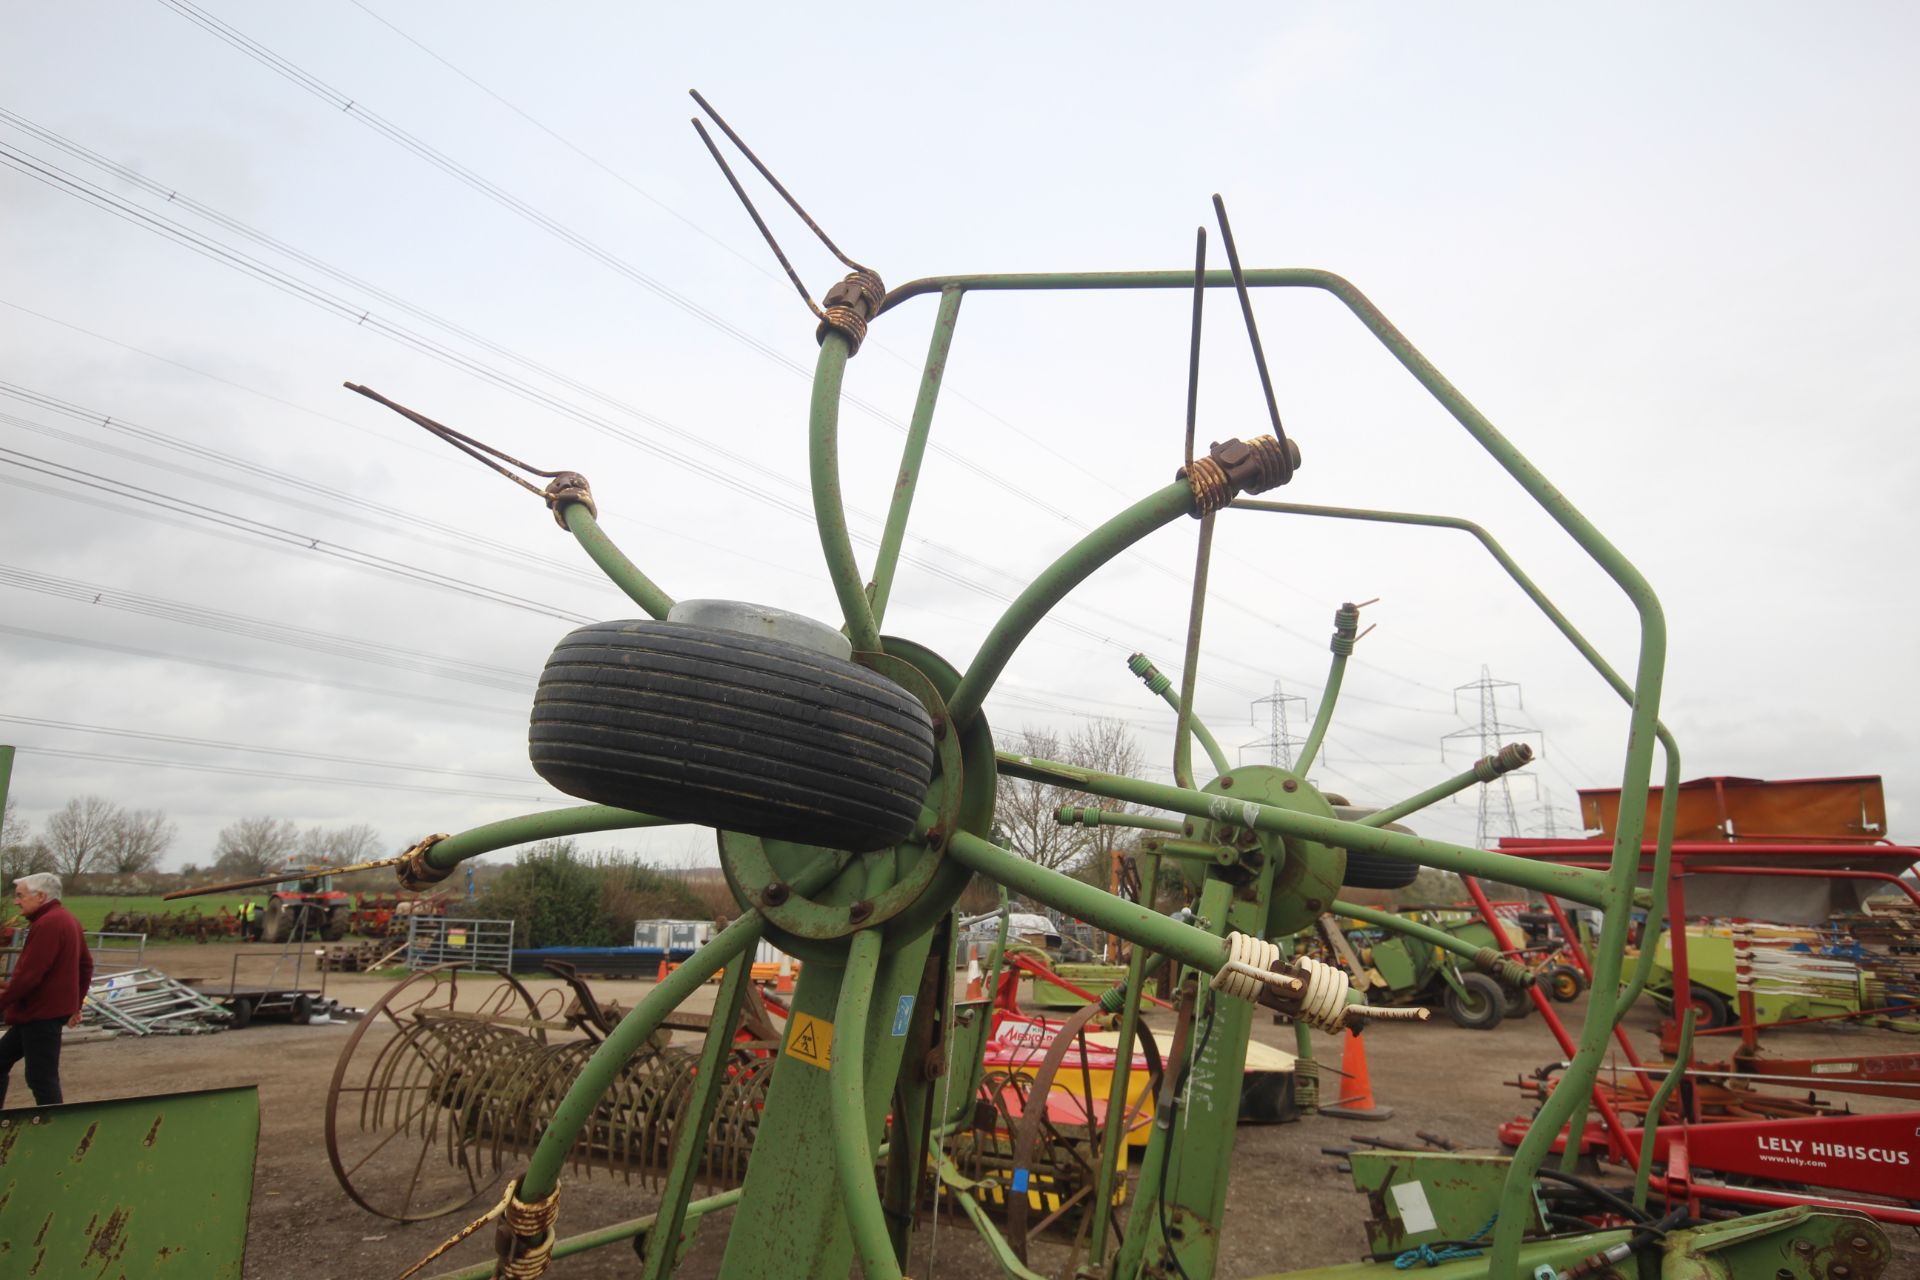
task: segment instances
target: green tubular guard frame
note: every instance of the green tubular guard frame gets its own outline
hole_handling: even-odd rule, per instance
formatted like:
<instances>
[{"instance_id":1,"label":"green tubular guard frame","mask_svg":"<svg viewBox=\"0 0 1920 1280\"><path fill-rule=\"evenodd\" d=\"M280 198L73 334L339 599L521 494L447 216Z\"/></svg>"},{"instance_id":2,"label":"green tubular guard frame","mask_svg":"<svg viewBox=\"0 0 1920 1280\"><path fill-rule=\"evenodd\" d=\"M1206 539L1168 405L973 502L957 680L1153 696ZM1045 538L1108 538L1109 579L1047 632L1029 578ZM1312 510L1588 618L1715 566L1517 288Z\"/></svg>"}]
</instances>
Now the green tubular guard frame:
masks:
<instances>
[{"instance_id":1,"label":"green tubular guard frame","mask_svg":"<svg viewBox=\"0 0 1920 1280\"><path fill-rule=\"evenodd\" d=\"M855 1257L868 1280L902 1277L914 1255L913 1210L924 1180L959 1198L1007 1275L1034 1275L971 1201L969 1184L942 1152L941 1138L968 1126L982 1068L986 1007L954 998L952 897L975 874L1135 943L1119 1016L1125 1037L1138 1024L1142 975L1154 956L1171 962L1160 989L1180 995L1188 1037L1174 1054L1218 1074L1239 1071L1250 1004L1222 975L1244 971L1240 947L1288 912L1354 909L1311 886L1337 885L1346 848L1555 893L1605 912L1580 1050L1506 1170L1484 1257L1448 1265L1447 1274L1506 1277L1571 1267L1628 1232L1554 1242L1522 1241L1539 1169L1562 1126L1579 1126L1608 1042L1645 983L1651 947L1630 975L1622 972L1626 927L1634 906L1662 904L1635 889L1654 745L1663 746L1666 785L1678 784L1679 751L1657 716L1667 640L1656 594L1627 559L1347 280L1320 270L1247 270L1247 289L1318 289L1339 301L1621 589L1639 619L1639 645L1629 678L1615 671L1484 530L1456 518L1257 501L1202 502L1184 477L1127 506L1046 567L1003 613L966 669L956 672L881 631L962 300L974 292L1234 288L1234 272L976 275L920 279L866 303L871 323L923 294L938 299L933 332L880 547L864 575L854 555L839 484L838 423L844 377L861 335L824 320L810 407L810 471L818 534L854 654L909 662L932 684L936 732L960 735L970 798L1001 772L1162 811L1150 824L1195 838L1162 841L1171 857L1202 847L1226 851L1200 868L1199 919L1187 925L1020 858L987 839L992 804L930 801L908 842L857 857L823 850L787 867L777 900L876 897L932 856L951 864L925 880L925 907L829 940L830 959L805 964L789 1021L830 1032L831 1056L781 1053L745 1187L692 1200L704 1125L682 1125L657 1213L583 1235L559 1239L551 1211L563 1168L609 1081L681 1001L724 970L713 1026L730 1027L747 984L739 978L755 944L772 930L761 885L734 884L743 914L639 1002L584 1066L514 1187L519 1209L498 1232L498 1262L452 1275L526 1276L535 1258L637 1239L646 1277L670 1275L689 1231L712 1209L737 1205L720 1275L845 1276ZM1359 823L1339 819L1303 778L1256 766L1197 788L1186 775L1191 734L1224 776L1226 764L1185 698L1154 688L1180 711L1178 787L1149 783L994 750L981 708L1000 674L1037 623L1083 580L1143 538L1178 519L1219 513L1258 512L1455 529L1475 537L1632 710L1621 770L1620 818L1608 871L1568 869L1386 830L1386 823L1473 782L1464 774ZM1160 1127L1149 1142L1123 1245L1109 1252L1116 1125L1108 1123L1091 1211L1087 1275L1120 1278L1213 1275L1233 1126L1188 1115L1189 1125ZM502 822L417 847L403 872L430 881L479 853L558 833L657 825L662 819L602 805ZM591 558L651 617L664 617L674 601L605 536L586 501L559 500L561 520ZM724 1072L702 1069L690 1115L708 1115ZM1322 739L1352 637L1349 626L1313 734ZM1197 592L1184 671L1191 682L1201 633ZM1667 861L1673 815L1663 814L1657 862ZM1126 1054L1111 1095L1123 1099ZM1176 1101L1196 1108L1192 1087Z\"/></svg>"}]
</instances>

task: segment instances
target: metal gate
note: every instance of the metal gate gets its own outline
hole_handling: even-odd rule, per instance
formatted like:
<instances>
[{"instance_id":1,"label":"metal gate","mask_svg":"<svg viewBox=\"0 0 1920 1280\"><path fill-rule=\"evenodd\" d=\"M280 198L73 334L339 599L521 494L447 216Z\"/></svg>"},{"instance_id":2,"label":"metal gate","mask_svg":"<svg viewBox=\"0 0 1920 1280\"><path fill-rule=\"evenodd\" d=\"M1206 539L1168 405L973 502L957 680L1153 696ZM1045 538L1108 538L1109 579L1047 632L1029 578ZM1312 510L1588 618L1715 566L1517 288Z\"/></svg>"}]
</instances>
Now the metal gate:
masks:
<instances>
[{"instance_id":1,"label":"metal gate","mask_svg":"<svg viewBox=\"0 0 1920 1280\"><path fill-rule=\"evenodd\" d=\"M514 925L513 920L493 920L414 916L409 918L405 963L408 968L421 969L453 964L465 969L488 967L505 969L511 965Z\"/></svg>"}]
</instances>

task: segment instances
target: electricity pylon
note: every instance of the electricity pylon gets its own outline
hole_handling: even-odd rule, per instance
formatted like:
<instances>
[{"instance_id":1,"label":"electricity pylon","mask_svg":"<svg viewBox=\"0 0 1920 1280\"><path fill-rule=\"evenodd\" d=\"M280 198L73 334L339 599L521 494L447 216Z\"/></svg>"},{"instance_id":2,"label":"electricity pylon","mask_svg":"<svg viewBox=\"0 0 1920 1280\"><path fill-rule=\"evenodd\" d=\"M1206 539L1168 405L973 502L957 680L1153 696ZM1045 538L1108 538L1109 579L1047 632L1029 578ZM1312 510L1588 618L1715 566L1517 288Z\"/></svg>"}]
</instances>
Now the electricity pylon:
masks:
<instances>
[{"instance_id":1,"label":"electricity pylon","mask_svg":"<svg viewBox=\"0 0 1920 1280\"><path fill-rule=\"evenodd\" d=\"M1462 695L1470 692L1474 699L1477 723L1442 737L1443 760L1448 757L1448 744L1460 739L1475 744L1478 758L1493 755L1508 743L1529 738L1539 740L1534 744L1536 760L1544 758L1544 737L1534 727L1501 719L1501 698L1509 698L1517 710L1525 710L1521 686L1515 682L1493 679L1487 666L1482 666L1480 680L1454 688L1455 714L1461 714ZM1477 846L1490 849L1499 836L1520 836L1520 826L1509 777L1504 774L1491 783L1483 784L1478 790Z\"/></svg>"},{"instance_id":2,"label":"electricity pylon","mask_svg":"<svg viewBox=\"0 0 1920 1280\"><path fill-rule=\"evenodd\" d=\"M1239 749L1243 761L1246 749L1267 748L1270 764L1291 769L1294 761L1294 746L1304 740L1295 737L1291 729L1288 704L1299 703L1299 724L1307 724L1307 701L1302 697L1284 694L1281 680L1274 679L1272 695L1253 701L1250 722L1258 725L1258 706L1268 705L1270 709L1270 732L1267 737L1242 744Z\"/></svg>"}]
</instances>

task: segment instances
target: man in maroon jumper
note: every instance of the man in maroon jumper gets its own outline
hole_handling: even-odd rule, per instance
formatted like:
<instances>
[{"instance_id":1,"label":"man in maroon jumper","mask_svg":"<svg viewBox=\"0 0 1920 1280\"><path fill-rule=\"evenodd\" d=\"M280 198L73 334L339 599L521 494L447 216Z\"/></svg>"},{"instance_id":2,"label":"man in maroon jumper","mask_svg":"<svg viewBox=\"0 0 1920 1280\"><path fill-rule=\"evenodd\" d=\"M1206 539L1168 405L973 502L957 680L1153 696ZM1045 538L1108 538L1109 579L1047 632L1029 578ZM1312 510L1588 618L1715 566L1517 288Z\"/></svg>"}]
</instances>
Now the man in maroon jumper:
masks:
<instances>
[{"instance_id":1,"label":"man in maroon jumper","mask_svg":"<svg viewBox=\"0 0 1920 1280\"><path fill-rule=\"evenodd\" d=\"M4 987L0 987L0 1014L7 1027L0 1039L0 1107L4 1107L7 1087L15 1063L25 1058L25 1078L39 1106L63 1103L59 1072L62 1026L77 1026L95 966L80 923L60 902L62 883L57 875L42 873L22 877L14 882L14 898L30 925L28 938Z\"/></svg>"}]
</instances>

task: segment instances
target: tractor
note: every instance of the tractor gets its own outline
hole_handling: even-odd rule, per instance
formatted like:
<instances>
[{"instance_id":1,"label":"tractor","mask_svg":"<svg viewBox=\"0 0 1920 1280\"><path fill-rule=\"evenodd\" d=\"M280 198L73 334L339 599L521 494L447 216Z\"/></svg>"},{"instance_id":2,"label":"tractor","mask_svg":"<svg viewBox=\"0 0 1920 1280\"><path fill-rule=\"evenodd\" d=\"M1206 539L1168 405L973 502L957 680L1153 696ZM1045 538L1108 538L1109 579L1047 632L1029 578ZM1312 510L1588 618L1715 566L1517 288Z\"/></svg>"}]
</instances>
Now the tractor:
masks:
<instances>
[{"instance_id":1,"label":"tractor","mask_svg":"<svg viewBox=\"0 0 1920 1280\"><path fill-rule=\"evenodd\" d=\"M262 918L260 940L271 943L310 939L339 940L346 935L352 910L350 896L333 888L331 875L323 875L304 878L275 890L269 896Z\"/></svg>"}]
</instances>

